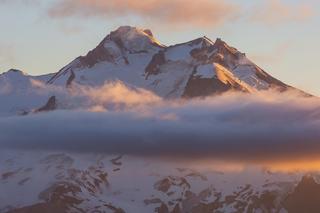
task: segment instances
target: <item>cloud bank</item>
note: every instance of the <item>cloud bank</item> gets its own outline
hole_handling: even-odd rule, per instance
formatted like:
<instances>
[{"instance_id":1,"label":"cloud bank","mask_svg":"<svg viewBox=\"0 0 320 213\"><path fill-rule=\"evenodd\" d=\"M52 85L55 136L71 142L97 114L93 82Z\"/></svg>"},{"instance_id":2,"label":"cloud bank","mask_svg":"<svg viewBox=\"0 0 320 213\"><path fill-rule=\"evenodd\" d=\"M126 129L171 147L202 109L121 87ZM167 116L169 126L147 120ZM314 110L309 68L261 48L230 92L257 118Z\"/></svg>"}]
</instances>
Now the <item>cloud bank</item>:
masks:
<instances>
[{"instance_id":1,"label":"cloud bank","mask_svg":"<svg viewBox=\"0 0 320 213\"><path fill-rule=\"evenodd\" d=\"M302 97L291 92L278 94L274 92L268 92L251 95L240 93L230 93L220 96L201 99L173 101L163 100L148 92L129 89L119 84L112 84L90 91L80 98L87 97L87 108L82 107L75 110L63 110L20 117L9 117L0 119L0 148L25 149L37 149L82 152L95 152L100 153L158 157L209 158L243 161L261 161L316 158L320 150L320 102L318 98ZM121 95L114 98L115 90ZM76 93L73 98L78 98Z\"/></svg>"},{"instance_id":2,"label":"cloud bank","mask_svg":"<svg viewBox=\"0 0 320 213\"><path fill-rule=\"evenodd\" d=\"M226 1L216 0L201 0L197 1L187 0L149 0L145 1L135 0L111 0L107 1L101 0L62 0L64 1L59 1L50 8L49 13L50 17L61 17L80 16L84 17L93 16L98 16L116 18L129 15L136 15L144 19L153 21L159 24L182 25L192 25L205 27L218 25L223 23L236 15L238 10L238 5Z\"/></svg>"},{"instance_id":3,"label":"cloud bank","mask_svg":"<svg viewBox=\"0 0 320 213\"><path fill-rule=\"evenodd\" d=\"M315 2L290 2L283 0L263 0L255 2L246 3L242 3L232 0L200 0L196 1L190 0L144 0L146 1L135 0L54 0L44 3L38 0L0 0L0 4L7 5L13 5L20 4L24 6L29 5L41 8L49 17L62 19L73 17L86 19L90 17L97 17L104 21L114 21L123 20L127 22L128 19L133 20L140 25L151 25L160 29L176 29L213 28L223 26L227 26L231 23L233 27L238 21L251 24L256 23L269 27L283 25L290 23L298 23L308 20L316 15L314 7ZM82 27L73 24L77 22L63 21L61 27L63 32L70 34L77 33L82 31Z\"/></svg>"},{"instance_id":4,"label":"cloud bank","mask_svg":"<svg viewBox=\"0 0 320 213\"><path fill-rule=\"evenodd\" d=\"M277 25L298 22L307 20L313 16L314 12L310 4L302 3L289 3L282 0L263 0L246 7L233 1L221 0L201 0L197 1L187 0L149 0L145 1L133 0L111 0L107 1L101 0L58 0L49 8L48 13L50 17L61 18L76 16L81 17L90 17L119 18L134 15L144 20L150 21L155 24L163 26L186 27L214 27L239 20L270 25Z\"/></svg>"}]
</instances>

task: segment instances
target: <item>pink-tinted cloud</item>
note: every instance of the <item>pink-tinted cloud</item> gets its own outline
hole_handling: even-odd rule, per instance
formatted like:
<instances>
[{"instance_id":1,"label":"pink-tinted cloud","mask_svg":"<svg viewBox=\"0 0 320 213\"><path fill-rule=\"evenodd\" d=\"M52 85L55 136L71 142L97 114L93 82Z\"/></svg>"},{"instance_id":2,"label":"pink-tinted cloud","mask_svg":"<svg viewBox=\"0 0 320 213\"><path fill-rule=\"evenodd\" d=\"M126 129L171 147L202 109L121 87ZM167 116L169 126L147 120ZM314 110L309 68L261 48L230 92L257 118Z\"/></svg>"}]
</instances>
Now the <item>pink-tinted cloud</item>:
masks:
<instances>
[{"instance_id":1,"label":"pink-tinted cloud","mask_svg":"<svg viewBox=\"0 0 320 213\"><path fill-rule=\"evenodd\" d=\"M298 4L296 3L286 3L282 0L267 0L262 4L256 7L252 8L252 11L250 17L251 20L256 22L263 23L270 25L277 25L285 23L296 22L304 21L309 19L315 14L311 6L303 2Z\"/></svg>"},{"instance_id":2,"label":"pink-tinted cloud","mask_svg":"<svg viewBox=\"0 0 320 213\"><path fill-rule=\"evenodd\" d=\"M50 8L49 13L51 17L89 16L119 17L129 15L135 15L141 18L156 22L157 24L190 25L206 27L219 25L235 17L239 11L239 7L234 4L228 3L226 1L218 0L200 0L196 1L190 0L147 0L143 1L139 0L107 0L109 1L101 0L65 0L63 1L59 1Z\"/></svg>"},{"instance_id":3,"label":"pink-tinted cloud","mask_svg":"<svg viewBox=\"0 0 320 213\"><path fill-rule=\"evenodd\" d=\"M89 87L81 85L76 85L72 93L75 98L81 96L85 98L91 100L89 101L95 108L98 106L104 107L107 106L113 106L112 109L123 108L139 108L141 105L144 109L145 106L150 106L150 105L154 106L160 103L162 99L153 93L147 90L139 88L130 88L120 81L114 82L106 82L103 86L99 87Z\"/></svg>"},{"instance_id":4,"label":"pink-tinted cloud","mask_svg":"<svg viewBox=\"0 0 320 213\"><path fill-rule=\"evenodd\" d=\"M126 17L129 15L134 15L138 17L142 20L149 21L155 24L168 26L181 27L189 26L196 27L212 27L224 24L233 21L238 20L254 22L270 25L275 25L284 24L292 22L298 22L307 20L314 15L314 11L310 5L305 3L291 3L280 0L263 0L246 10L245 7L235 3L235 1L219 0L144 0L146 1L137 0L56 0L53 5L49 8L49 15L56 18L76 16L84 17L93 16L112 18Z\"/></svg>"}]
</instances>

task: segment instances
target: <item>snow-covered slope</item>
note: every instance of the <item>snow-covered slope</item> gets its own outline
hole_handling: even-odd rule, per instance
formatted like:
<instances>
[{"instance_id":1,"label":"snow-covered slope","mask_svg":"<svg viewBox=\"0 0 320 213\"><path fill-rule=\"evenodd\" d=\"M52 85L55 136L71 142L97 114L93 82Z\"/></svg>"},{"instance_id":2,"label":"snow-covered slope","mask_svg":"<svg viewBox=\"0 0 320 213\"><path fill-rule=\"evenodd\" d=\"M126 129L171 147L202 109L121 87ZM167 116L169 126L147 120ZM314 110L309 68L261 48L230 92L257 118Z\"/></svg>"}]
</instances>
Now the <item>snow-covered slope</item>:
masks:
<instances>
[{"instance_id":1,"label":"snow-covered slope","mask_svg":"<svg viewBox=\"0 0 320 213\"><path fill-rule=\"evenodd\" d=\"M159 159L142 158L129 156L116 156L100 154L83 154L37 151L21 152L5 150L0 150L0 213L41 212L79 212L148 213L154 212L163 213L203 213L222 212L226 213L243 212L257 213L262 212L268 213L275 212L304 212L304 201L308 204L310 208L319 208L319 204L312 197L320 196L320 186L310 175L302 178L303 174L298 172L273 172L265 168L257 167L232 168L218 163L202 164L183 162L166 161ZM300 211L291 211L295 209Z\"/></svg>"},{"instance_id":2,"label":"snow-covered slope","mask_svg":"<svg viewBox=\"0 0 320 213\"><path fill-rule=\"evenodd\" d=\"M47 87L45 83L52 77L52 74L45 75L39 76L31 76L21 71L12 69L7 72L0 74L0 98L1 102L0 107L0 116L4 116L14 114L24 114L46 102L49 96L47 88L44 91L43 87Z\"/></svg>"}]
</instances>

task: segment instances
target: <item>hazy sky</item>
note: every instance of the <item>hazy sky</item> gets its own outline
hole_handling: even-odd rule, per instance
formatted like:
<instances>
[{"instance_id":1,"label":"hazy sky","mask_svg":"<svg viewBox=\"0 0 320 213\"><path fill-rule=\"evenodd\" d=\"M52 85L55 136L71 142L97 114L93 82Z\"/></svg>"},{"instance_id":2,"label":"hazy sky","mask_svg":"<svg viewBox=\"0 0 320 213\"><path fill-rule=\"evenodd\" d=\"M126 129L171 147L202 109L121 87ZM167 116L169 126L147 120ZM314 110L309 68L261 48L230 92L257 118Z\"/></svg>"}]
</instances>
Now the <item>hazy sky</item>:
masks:
<instances>
[{"instance_id":1,"label":"hazy sky","mask_svg":"<svg viewBox=\"0 0 320 213\"><path fill-rule=\"evenodd\" d=\"M320 0L307 0L303 1L293 0L182 0L44 0L0 0L0 73L12 68L20 69L30 74L36 75L44 73L55 72L79 55L83 55L93 48L111 31L121 25L132 25L151 29L156 37L163 43L167 45L186 41L205 35L213 40L219 37L246 54L255 62L272 75L287 83L318 95L320 95L320 70L318 66L320 44L319 40L320 34Z\"/></svg>"}]
</instances>

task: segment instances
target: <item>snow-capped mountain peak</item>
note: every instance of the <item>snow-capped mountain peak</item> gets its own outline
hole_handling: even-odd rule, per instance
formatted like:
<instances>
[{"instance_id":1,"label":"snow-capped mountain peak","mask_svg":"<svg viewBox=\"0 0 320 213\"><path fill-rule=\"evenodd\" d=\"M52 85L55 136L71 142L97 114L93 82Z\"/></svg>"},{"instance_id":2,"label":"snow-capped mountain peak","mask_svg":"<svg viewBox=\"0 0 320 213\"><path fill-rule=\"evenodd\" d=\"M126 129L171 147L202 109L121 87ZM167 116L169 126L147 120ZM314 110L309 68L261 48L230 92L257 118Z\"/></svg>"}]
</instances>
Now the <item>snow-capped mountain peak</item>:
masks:
<instances>
[{"instance_id":1,"label":"snow-capped mountain peak","mask_svg":"<svg viewBox=\"0 0 320 213\"><path fill-rule=\"evenodd\" d=\"M214 42L205 36L186 42L169 46L165 46L158 41L150 30L127 26L122 26L108 34L93 50L89 51L87 55L78 57L55 74L37 77L29 76L20 71L12 70L7 73L0 75L0 91L6 91L13 85L19 91L35 91L31 81L38 80L54 87L69 88L78 85L97 87L103 86L107 82L115 82L119 81L130 87L142 88L151 91L162 98L189 98L220 94L229 91L238 91L251 93L263 90L274 89L281 91L293 88L274 78L246 57L246 55L219 38ZM59 103L59 95L50 93L47 98L55 96ZM18 80L8 81L9 75L11 79L24 79ZM42 100L42 104L47 102ZM24 104L22 108L26 108Z\"/></svg>"},{"instance_id":2,"label":"snow-capped mountain peak","mask_svg":"<svg viewBox=\"0 0 320 213\"><path fill-rule=\"evenodd\" d=\"M122 26L117 29L106 36L100 44L86 55L79 57L58 72L48 83L58 85L63 85L68 87L73 83L88 85L101 85L106 81L120 80L126 84L150 90L163 97L169 98L203 96L225 92L231 90L246 91L267 90L271 88L275 88L283 91L290 87L278 80L268 74L248 59L245 54L233 47L229 46L226 42L219 38L214 42L205 36L187 42L169 46L165 46L158 41L150 30L127 26ZM221 71L219 75L211 75L205 78L197 72L208 66ZM221 72L224 76L228 76L229 81L221 81Z\"/></svg>"}]
</instances>

